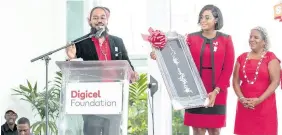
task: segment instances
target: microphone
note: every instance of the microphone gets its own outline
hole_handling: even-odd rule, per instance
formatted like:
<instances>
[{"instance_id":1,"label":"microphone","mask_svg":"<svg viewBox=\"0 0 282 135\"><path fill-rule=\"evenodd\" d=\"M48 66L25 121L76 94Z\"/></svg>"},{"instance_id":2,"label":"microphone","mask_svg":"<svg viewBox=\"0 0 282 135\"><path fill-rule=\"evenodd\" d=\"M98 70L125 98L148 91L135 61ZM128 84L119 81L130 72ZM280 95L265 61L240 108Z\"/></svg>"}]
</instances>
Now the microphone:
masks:
<instances>
[{"instance_id":1,"label":"microphone","mask_svg":"<svg viewBox=\"0 0 282 135\"><path fill-rule=\"evenodd\" d=\"M71 40L71 44L75 44L85 40L89 38L93 38L91 37L95 36L95 33L94 35L91 31L90 33L86 35L72 41Z\"/></svg>"},{"instance_id":2,"label":"microphone","mask_svg":"<svg viewBox=\"0 0 282 135\"><path fill-rule=\"evenodd\" d=\"M96 29L94 37L95 36L96 38L100 38L102 36L106 29L105 30L105 26L99 26L94 29Z\"/></svg>"},{"instance_id":3,"label":"microphone","mask_svg":"<svg viewBox=\"0 0 282 135\"><path fill-rule=\"evenodd\" d=\"M85 40L89 38L95 37L96 38L100 38L102 36L106 29L105 26L99 26L95 28L91 28L91 32L86 35L74 40L69 43L74 44L75 44Z\"/></svg>"}]
</instances>

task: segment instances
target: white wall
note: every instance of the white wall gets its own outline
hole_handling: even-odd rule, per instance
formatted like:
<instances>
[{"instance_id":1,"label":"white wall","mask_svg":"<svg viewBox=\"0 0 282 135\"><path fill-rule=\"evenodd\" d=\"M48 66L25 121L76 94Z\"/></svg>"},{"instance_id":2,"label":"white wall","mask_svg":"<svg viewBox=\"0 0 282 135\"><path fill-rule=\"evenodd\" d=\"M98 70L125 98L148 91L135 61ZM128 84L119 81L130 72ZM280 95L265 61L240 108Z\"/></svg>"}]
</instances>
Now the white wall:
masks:
<instances>
[{"instance_id":1,"label":"white wall","mask_svg":"<svg viewBox=\"0 0 282 135\"><path fill-rule=\"evenodd\" d=\"M0 24L1 54L0 52L1 64L0 68L1 76L0 113L1 119L4 113L7 108L14 108L20 117L24 116L30 118L34 121L30 106L23 101L19 102L18 98L12 97L11 94L11 88L15 88L20 84L26 83L25 79L29 79L33 83L38 80L39 88L43 88L45 84L45 71L44 62L40 60L33 63L30 62L31 59L37 56L62 46L66 44L65 31L65 0L11 0L7 1L0 1L0 13L1 19ZM58 60L65 60L64 50L51 56L52 59L50 63L50 80L57 68L54 62Z\"/></svg>"},{"instance_id":2,"label":"white wall","mask_svg":"<svg viewBox=\"0 0 282 135\"><path fill-rule=\"evenodd\" d=\"M171 118L172 113L172 109L170 100L162 79L160 72L156 63L154 60L149 60L149 69L150 69L149 73L155 78L159 81L159 89L155 94L153 97L154 115L154 125L155 129L154 131L155 135L171 135L172 133L172 116ZM148 34L148 28L151 27L154 29L157 29L165 31L169 31L171 27L170 16L170 0L150 0L147 4L147 25L145 29L144 27L144 34ZM149 122L151 123L148 123L149 135L153 135L152 132L153 123ZM149 46L150 44L143 41L143 43ZM150 117L151 115L152 114L147 115ZM149 55L150 50L147 54ZM150 113L151 109L149 112Z\"/></svg>"}]
</instances>

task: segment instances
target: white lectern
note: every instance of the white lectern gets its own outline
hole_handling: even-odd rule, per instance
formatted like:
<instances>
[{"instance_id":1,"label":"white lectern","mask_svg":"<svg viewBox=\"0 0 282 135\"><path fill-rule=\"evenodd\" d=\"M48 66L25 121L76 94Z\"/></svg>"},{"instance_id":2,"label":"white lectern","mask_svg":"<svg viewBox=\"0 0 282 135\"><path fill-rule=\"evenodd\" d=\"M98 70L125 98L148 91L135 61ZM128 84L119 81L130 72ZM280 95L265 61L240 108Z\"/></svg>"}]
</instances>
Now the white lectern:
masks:
<instances>
[{"instance_id":1,"label":"white lectern","mask_svg":"<svg viewBox=\"0 0 282 135\"><path fill-rule=\"evenodd\" d=\"M129 87L129 82L130 76L133 72L127 60L117 60L115 61L67 61L55 62L61 69L63 77L60 103L59 130L59 135L127 135L128 109Z\"/></svg>"}]
</instances>

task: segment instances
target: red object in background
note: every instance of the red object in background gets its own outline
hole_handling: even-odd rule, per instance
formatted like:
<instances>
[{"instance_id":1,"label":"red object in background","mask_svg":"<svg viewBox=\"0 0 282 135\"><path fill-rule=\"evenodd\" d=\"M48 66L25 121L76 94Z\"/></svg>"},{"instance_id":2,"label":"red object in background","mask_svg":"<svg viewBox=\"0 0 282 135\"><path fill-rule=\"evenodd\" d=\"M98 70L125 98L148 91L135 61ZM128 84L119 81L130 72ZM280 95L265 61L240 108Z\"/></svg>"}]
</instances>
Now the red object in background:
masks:
<instances>
[{"instance_id":1,"label":"red object in background","mask_svg":"<svg viewBox=\"0 0 282 135\"><path fill-rule=\"evenodd\" d=\"M147 35L141 34L144 40L150 42L154 48L156 48L160 49L164 48L167 41L167 39L164 33L159 30L153 30L152 28L148 28L150 29L148 30L150 34L151 35Z\"/></svg>"},{"instance_id":2,"label":"red object in background","mask_svg":"<svg viewBox=\"0 0 282 135\"><path fill-rule=\"evenodd\" d=\"M282 22L282 3L278 4L273 7L274 9L274 19L279 21Z\"/></svg>"}]
</instances>

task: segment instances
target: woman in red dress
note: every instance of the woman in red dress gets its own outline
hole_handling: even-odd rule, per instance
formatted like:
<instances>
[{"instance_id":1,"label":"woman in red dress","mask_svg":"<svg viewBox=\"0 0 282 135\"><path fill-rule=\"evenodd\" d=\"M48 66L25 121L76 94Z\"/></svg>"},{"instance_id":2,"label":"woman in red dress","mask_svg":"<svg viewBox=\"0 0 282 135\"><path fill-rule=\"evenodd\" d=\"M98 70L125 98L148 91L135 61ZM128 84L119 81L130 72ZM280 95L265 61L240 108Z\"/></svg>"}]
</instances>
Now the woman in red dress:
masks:
<instances>
[{"instance_id":1,"label":"woman in red dress","mask_svg":"<svg viewBox=\"0 0 282 135\"><path fill-rule=\"evenodd\" d=\"M265 28L257 27L253 29L252 28L249 40L251 51L241 54L237 59L234 71L233 80L233 85L235 92L238 97L237 109L235 122L235 126L234 133L238 135L277 135L277 128L278 123L277 116L277 112L275 94L275 89L279 86L280 80L280 62L277 58L273 52L268 51L269 45L269 40L266 33Z\"/></svg>"},{"instance_id":2,"label":"woman in red dress","mask_svg":"<svg viewBox=\"0 0 282 135\"><path fill-rule=\"evenodd\" d=\"M208 106L199 108L189 109L185 110L184 124L188 126L192 126L194 135L205 135L206 131L208 131L210 135L220 135L220 128L225 127L226 119L226 107L227 89L230 85L230 78L232 74L234 63L235 56L234 55L234 49L231 37L228 35L218 31L223 27L223 18L221 12L219 8L213 5L207 5L200 11L198 22L201 27L201 31L190 34L187 37L187 43L189 46L193 59L197 67L200 74L205 87L209 95L210 102ZM155 59L155 55L153 51L150 58ZM161 43L156 43L152 42L152 44L159 44Z\"/></svg>"}]
</instances>

